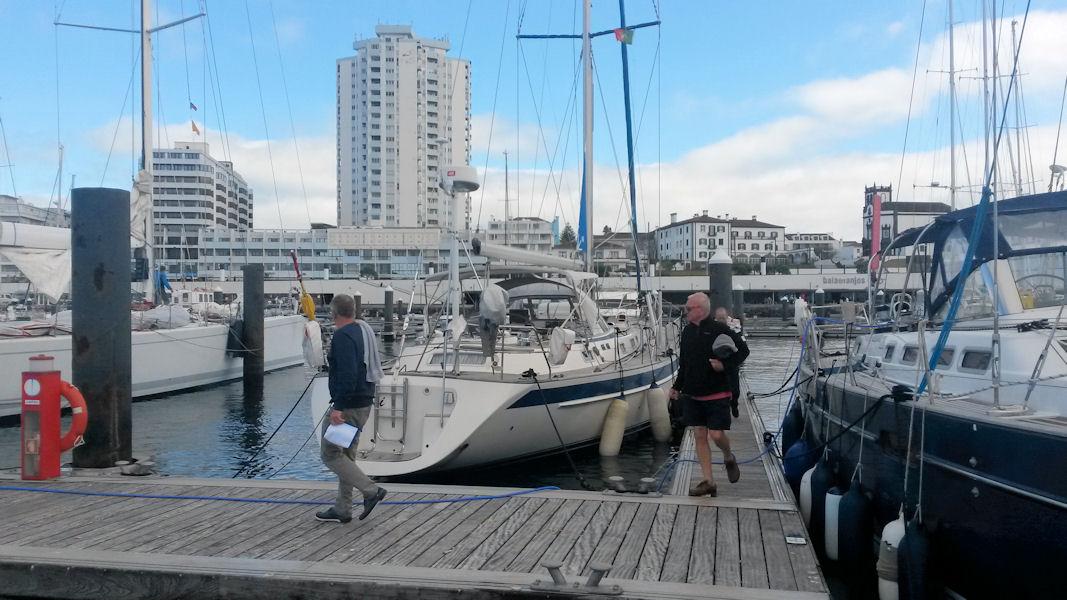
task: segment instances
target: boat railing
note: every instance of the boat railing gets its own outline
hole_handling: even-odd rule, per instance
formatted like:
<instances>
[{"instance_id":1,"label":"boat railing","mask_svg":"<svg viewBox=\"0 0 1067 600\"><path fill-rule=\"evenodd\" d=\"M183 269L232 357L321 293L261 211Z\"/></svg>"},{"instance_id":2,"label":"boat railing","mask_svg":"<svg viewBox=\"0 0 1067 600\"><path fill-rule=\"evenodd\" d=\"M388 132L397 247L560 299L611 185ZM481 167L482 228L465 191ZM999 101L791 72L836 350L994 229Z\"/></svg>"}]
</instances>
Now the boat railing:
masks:
<instances>
[{"instance_id":1,"label":"boat railing","mask_svg":"<svg viewBox=\"0 0 1067 600\"><path fill-rule=\"evenodd\" d=\"M406 433L409 393L409 382L406 377L399 383L379 384L376 393L376 398L374 414L374 442L382 441L395 442L403 445L406 437ZM388 428L395 433L399 429L399 435L394 438L383 436L382 423L387 419Z\"/></svg>"}]
</instances>

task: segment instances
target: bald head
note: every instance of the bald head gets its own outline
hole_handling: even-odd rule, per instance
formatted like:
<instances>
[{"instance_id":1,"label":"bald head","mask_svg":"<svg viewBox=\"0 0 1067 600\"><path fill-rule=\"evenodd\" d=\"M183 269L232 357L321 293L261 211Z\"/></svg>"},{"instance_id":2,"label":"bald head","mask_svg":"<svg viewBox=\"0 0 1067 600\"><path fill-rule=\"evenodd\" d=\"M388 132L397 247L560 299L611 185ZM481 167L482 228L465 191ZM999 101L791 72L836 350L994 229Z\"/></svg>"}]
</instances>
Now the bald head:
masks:
<instances>
[{"instance_id":1,"label":"bald head","mask_svg":"<svg viewBox=\"0 0 1067 600\"><path fill-rule=\"evenodd\" d=\"M688 296L686 304L686 317L687 321L693 324L698 324L709 316L711 312L711 305L709 297L704 293L698 292Z\"/></svg>"}]
</instances>

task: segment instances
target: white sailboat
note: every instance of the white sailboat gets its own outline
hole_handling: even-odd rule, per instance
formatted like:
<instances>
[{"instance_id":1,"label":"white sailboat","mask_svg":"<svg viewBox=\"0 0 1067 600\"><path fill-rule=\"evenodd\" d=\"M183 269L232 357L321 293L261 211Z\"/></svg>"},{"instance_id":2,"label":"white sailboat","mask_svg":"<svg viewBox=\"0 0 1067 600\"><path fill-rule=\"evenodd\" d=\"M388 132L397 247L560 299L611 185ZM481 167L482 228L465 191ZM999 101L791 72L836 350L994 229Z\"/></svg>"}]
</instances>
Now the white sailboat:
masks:
<instances>
[{"instance_id":1,"label":"white sailboat","mask_svg":"<svg viewBox=\"0 0 1067 600\"><path fill-rule=\"evenodd\" d=\"M242 376L243 365L240 356L227 352L230 325L200 322L176 328L133 331L132 393L135 398L159 394L232 380ZM71 273L70 256L71 241L69 229L11 223L3 223L0 232L0 253L17 265L42 293L56 300L68 288ZM66 381L71 379L71 338L68 330L54 316L51 321L28 327L7 326L0 330L0 419L19 414L21 400L20 373L29 366L29 357L43 353L55 356L55 365ZM152 107L151 59L143 58L142 63L142 168L131 194L131 245L143 249L150 265L152 253ZM264 369L271 370L298 365L304 361L302 344L309 320L301 315L266 317L264 327ZM141 35L142 57L152 57L149 0L141 0L141 30L133 32ZM151 300L153 280L150 275L144 286L145 298ZM156 30L178 24L189 19L154 29Z\"/></svg>"},{"instance_id":2,"label":"white sailboat","mask_svg":"<svg viewBox=\"0 0 1067 600\"><path fill-rule=\"evenodd\" d=\"M489 465L553 453L599 441L609 419L613 429L631 432L649 425L650 408L666 418L665 390L674 376L676 363L671 353L672 331L661 319L661 295L646 289L637 291L641 315L625 328L607 323L600 314L595 301L597 276L592 272L593 236L587 238L586 265L507 247L471 242L471 251L491 260L484 273L460 268L460 212L454 196L478 189L477 176L471 167L450 168L442 185L452 196L450 273L430 277L425 285L448 280L449 300L438 310L450 313L444 329L426 332L410 346L402 342L398 358L378 386L371 416L357 444L357 463L368 475L388 477ZM585 232L592 232L592 68L589 26L590 2L584 4L583 58L585 65ZM321 375L312 385L312 421L318 424L330 401L327 376ZM463 291L480 291L480 317L461 311ZM505 317L488 326L485 306L491 297L507 308ZM467 316L482 322L468 328ZM429 315L433 307L425 306L422 314Z\"/></svg>"}]
</instances>

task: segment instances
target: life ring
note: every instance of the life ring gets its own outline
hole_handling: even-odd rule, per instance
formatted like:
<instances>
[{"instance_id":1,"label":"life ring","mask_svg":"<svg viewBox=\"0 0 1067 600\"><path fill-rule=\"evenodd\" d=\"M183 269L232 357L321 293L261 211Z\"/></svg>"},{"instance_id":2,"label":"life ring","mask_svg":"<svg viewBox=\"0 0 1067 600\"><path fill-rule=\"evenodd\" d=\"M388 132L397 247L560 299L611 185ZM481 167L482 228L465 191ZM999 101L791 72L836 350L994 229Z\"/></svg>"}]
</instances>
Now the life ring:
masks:
<instances>
[{"instance_id":1,"label":"life ring","mask_svg":"<svg viewBox=\"0 0 1067 600\"><path fill-rule=\"evenodd\" d=\"M79 390L72 384L61 380L59 389L61 397L66 399L71 408L72 420L70 428L63 436L60 441L61 452L75 447L85 432L87 426L88 416L86 402Z\"/></svg>"}]
</instances>

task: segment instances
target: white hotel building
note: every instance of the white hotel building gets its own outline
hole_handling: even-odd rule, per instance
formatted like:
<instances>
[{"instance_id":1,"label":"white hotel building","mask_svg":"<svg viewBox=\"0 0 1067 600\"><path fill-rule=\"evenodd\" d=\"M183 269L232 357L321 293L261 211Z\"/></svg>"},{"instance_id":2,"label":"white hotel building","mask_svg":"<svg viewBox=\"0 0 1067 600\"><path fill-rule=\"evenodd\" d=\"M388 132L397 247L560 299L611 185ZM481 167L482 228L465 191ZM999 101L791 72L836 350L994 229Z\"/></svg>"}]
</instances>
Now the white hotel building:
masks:
<instances>
[{"instance_id":1,"label":"white hotel building","mask_svg":"<svg viewBox=\"0 0 1067 600\"><path fill-rule=\"evenodd\" d=\"M173 149L154 149L153 154L153 200L156 266L166 266L173 279L184 273L190 276L196 272L200 232L206 228L217 227L232 230L247 230L253 227L253 192L242 176L235 171L231 162L217 160L211 156L209 144L194 142L176 142Z\"/></svg>"},{"instance_id":2,"label":"white hotel building","mask_svg":"<svg viewBox=\"0 0 1067 600\"><path fill-rule=\"evenodd\" d=\"M337 104L337 217L339 226L408 227L448 227L450 197L438 186L445 166L470 163L470 64L467 60L448 58L449 41L416 37L408 25L378 25L375 38L355 41L356 55L336 60ZM469 197L460 223L469 230Z\"/></svg>"},{"instance_id":3,"label":"white hotel building","mask_svg":"<svg viewBox=\"0 0 1067 600\"><path fill-rule=\"evenodd\" d=\"M676 212L670 215L671 223L655 230L655 245L657 260L668 260L689 263L689 267L706 262L717 248L728 248L731 229L730 221L708 216L706 209L703 214L695 215L689 219L678 221Z\"/></svg>"}]
</instances>

